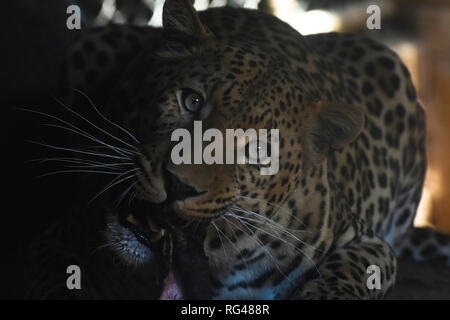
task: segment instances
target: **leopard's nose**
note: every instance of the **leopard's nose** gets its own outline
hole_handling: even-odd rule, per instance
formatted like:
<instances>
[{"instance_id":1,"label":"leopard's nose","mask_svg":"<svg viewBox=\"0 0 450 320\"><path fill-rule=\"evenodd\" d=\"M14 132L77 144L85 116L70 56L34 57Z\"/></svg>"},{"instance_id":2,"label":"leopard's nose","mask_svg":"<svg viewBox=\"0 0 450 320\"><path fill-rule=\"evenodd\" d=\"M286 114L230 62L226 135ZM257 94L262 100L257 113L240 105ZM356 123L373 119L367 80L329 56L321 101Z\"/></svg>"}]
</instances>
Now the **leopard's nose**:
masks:
<instances>
[{"instance_id":1,"label":"leopard's nose","mask_svg":"<svg viewBox=\"0 0 450 320\"><path fill-rule=\"evenodd\" d=\"M209 189L214 180L216 171L212 166L191 164L182 164L176 165L171 162L169 162L165 167L168 172L179 180L189 185L193 188L198 192L201 192Z\"/></svg>"},{"instance_id":2,"label":"leopard's nose","mask_svg":"<svg viewBox=\"0 0 450 320\"><path fill-rule=\"evenodd\" d=\"M162 166L157 164L153 164L148 160L143 157L137 160L138 165L141 169L136 175L137 181L136 185L136 189L138 192L138 196L140 199L148 201L154 203L160 203L164 202L167 198L167 193L165 189L165 183L162 170Z\"/></svg>"}]
</instances>

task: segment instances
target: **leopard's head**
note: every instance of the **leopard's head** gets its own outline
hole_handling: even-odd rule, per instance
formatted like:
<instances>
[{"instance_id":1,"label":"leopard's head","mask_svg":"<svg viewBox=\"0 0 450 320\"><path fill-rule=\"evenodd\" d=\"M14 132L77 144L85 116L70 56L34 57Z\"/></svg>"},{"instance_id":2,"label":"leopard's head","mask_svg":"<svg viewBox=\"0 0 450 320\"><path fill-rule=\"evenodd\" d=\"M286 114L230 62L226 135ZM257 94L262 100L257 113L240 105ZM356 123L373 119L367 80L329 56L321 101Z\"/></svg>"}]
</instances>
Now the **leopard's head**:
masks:
<instances>
[{"instance_id":1,"label":"leopard's head","mask_svg":"<svg viewBox=\"0 0 450 320\"><path fill-rule=\"evenodd\" d=\"M108 115L136 137L136 153L134 159L137 170L134 175L139 213L130 212L134 217L127 219L135 224L142 218L142 211L150 223L155 240L164 235L160 232L167 224L176 229L187 223L198 222L206 224L205 252L212 264L221 268L234 263L237 257L262 245L272 250L278 249L277 257L284 255L294 256L298 253L288 246L280 245L279 237L266 235L276 235L302 229L301 215L307 211L313 218L321 213L326 192L316 187L325 180L327 155L332 148L340 148L351 142L360 132L363 121L362 113L356 108L318 95L320 83L312 76L309 83L297 76L298 68L274 45L242 40L239 36L214 34L201 21L190 1L167 0L163 12L163 31L157 45L147 49L132 63L109 108ZM250 139L233 139L228 148L229 129L253 130L257 134ZM248 164L252 160L258 162L255 150L268 151L271 163ZM305 57L302 67L306 72L316 65L311 57ZM298 240L287 237L289 244ZM237 163L240 156L246 163ZM225 263L226 256L232 260ZM282 262L288 264L290 257ZM302 38L298 35L299 44Z\"/></svg>"}]
</instances>

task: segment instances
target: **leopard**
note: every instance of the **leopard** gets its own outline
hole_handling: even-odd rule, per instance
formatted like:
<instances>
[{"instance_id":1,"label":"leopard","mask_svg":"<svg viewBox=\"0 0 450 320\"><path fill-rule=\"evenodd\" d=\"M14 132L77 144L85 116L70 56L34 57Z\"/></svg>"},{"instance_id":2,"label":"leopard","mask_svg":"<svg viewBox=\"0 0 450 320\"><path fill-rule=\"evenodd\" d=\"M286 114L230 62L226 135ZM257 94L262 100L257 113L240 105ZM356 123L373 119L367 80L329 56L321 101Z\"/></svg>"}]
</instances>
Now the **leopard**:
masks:
<instances>
[{"instance_id":1,"label":"leopard","mask_svg":"<svg viewBox=\"0 0 450 320\"><path fill-rule=\"evenodd\" d=\"M425 112L419 101L408 69L394 51L365 35L332 32L305 36L274 16L257 10L223 7L197 12L189 0L166 0L163 9L162 28L146 26L112 25L83 32L67 50L62 86L75 116L94 110L109 129L103 147L130 166L117 177L134 182L122 196L130 191L129 205L118 208L110 205L103 235L117 257L132 269L164 260L167 266L158 295L163 299L382 299L395 285L398 257L410 257L417 260L438 260L450 265L450 237L431 228L414 226L413 222L421 196L426 170L426 135ZM261 164L174 164L171 158L174 130L181 128L193 133L195 121L201 121L204 129L216 129L223 133L230 128L279 129L279 171L272 175L261 175ZM371 282L373 269L378 271L379 286Z\"/></svg>"}]
</instances>

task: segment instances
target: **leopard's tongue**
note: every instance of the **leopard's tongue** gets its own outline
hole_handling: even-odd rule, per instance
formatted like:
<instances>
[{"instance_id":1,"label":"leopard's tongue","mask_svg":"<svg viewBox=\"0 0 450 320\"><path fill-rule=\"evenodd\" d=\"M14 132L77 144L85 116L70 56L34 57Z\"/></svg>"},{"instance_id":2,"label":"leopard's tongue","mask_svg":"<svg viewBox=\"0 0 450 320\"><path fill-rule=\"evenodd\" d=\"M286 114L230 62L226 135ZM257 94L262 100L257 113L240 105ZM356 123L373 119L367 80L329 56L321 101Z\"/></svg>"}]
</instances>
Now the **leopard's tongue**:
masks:
<instances>
[{"instance_id":1,"label":"leopard's tongue","mask_svg":"<svg viewBox=\"0 0 450 320\"><path fill-rule=\"evenodd\" d=\"M176 279L173 266L171 266L168 276L166 277L163 290L159 300L179 300L183 299L183 295L177 280ZM149 217L147 221L149 229L154 233L164 236L166 231L163 229L157 227Z\"/></svg>"},{"instance_id":2,"label":"leopard's tongue","mask_svg":"<svg viewBox=\"0 0 450 320\"><path fill-rule=\"evenodd\" d=\"M182 292L174 274L173 269L171 269L165 281L165 284L161 295L159 299L162 300L179 300L183 299L183 297Z\"/></svg>"}]
</instances>

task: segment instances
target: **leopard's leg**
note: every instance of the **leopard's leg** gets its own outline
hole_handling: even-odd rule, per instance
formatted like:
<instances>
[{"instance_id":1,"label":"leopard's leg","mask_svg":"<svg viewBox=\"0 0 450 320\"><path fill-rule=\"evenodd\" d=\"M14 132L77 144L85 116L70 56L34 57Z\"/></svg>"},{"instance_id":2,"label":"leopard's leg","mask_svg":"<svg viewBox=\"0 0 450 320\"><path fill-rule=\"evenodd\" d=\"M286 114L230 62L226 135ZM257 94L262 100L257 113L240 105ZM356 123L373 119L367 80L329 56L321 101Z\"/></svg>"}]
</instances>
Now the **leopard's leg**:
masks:
<instances>
[{"instance_id":1,"label":"leopard's leg","mask_svg":"<svg viewBox=\"0 0 450 320\"><path fill-rule=\"evenodd\" d=\"M439 261L450 266L450 235L438 231L428 227L423 227L419 228L415 227L408 230L404 237L396 243L394 245L394 249L397 255L400 259L407 258L411 258L417 261Z\"/></svg>"},{"instance_id":2,"label":"leopard's leg","mask_svg":"<svg viewBox=\"0 0 450 320\"><path fill-rule=\"evenodd\" d=\"M381 299L388 293L393 286L395 282L397 266L397 260L392 250L388 244L379 238L374 236L363 235L349 243L344 247L338 248L330 253L319 266L320 275L316 278L308 281L294 294L293 299Z\"/></svg>"},{"instance_id":3,"label":"leopard's leg","mask_svg":"<svg viewBox=\"0 0 450 320\"><path fill-rule=\"evenodd\" d=\"M408 258L418 261L439 261L450 266L450 235L428 227L414 227L414 221L416 209L421 197L421 192L422 186L420 183L417 187L406 191L403 195L399 197L399 202L396 208L392 219L388 220L391 224L384 227L388 231L387 234L381 235L391 246L399 259ZM418 182L424 177L421 172L417 179Z\"/></svg>"}]
</instances>

